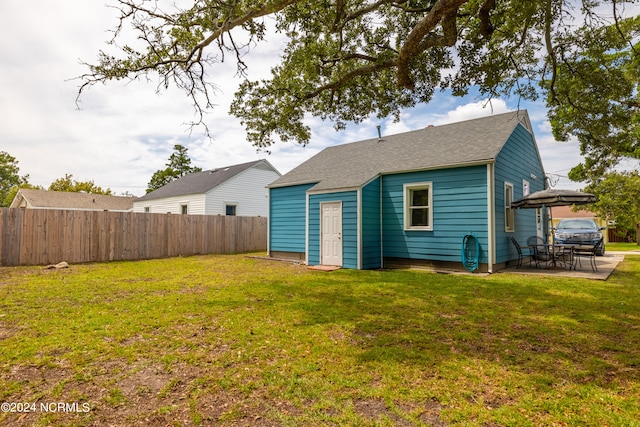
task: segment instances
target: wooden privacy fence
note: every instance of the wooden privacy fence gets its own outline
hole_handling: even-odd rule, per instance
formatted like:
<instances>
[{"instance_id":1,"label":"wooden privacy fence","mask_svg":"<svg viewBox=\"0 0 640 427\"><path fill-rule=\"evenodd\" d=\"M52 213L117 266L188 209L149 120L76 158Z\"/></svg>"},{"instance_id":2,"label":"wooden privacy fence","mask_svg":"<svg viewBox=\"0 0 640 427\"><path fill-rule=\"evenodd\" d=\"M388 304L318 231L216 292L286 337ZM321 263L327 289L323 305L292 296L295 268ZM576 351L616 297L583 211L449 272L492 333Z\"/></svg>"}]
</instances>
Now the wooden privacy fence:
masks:
<instances>
[{"instance_id":1,"label":"wooden privacy fence","mask_svg":"<svg viewBox=\"0 0 640 427\"><path fill-rule=\"evenodd\" d=\"M122 212L65 210L16 209L1 208L0 213L0 265L6 266L25 265L44 265L66 261L70 263L147 259L204 254L237 253L267 250L267 219L263 217L248 217L162 214Z\"/></svg>"}]
</instances>

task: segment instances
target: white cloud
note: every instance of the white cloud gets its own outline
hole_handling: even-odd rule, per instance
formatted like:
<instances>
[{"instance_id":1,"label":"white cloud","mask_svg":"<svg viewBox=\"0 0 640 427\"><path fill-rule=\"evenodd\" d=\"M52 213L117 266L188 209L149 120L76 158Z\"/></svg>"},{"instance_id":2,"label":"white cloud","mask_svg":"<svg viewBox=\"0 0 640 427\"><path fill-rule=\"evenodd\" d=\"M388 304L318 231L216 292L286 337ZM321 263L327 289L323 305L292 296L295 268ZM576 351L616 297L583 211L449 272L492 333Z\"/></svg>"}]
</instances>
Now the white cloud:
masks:
<instances>
[{"instance_id":1,"label":"white cloud","mask_svg":"<svg viewBox=\"0 0 640 427\"><path fill-rule=\"evenodd\" d=\"M495 99L493 100L481 100L457 106L456 108L441 115L437 115L433 125L439 125L449 123L459 122L487 116L493 114L500 114L509 111L507 107L506 102L500 99Z\"/></svg>"}]
</instances>

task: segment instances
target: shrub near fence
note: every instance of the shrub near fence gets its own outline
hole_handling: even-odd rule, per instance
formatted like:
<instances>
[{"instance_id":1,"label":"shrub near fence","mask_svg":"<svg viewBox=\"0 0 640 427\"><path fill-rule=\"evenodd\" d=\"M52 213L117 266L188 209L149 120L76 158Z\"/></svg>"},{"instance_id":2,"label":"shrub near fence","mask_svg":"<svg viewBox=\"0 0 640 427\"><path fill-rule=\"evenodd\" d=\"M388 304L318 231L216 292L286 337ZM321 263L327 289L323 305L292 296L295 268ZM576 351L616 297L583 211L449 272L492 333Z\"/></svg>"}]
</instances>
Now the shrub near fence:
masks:
<instances>
[{"instance_id":1,"label":"shrub near fence","mask_svg":"<svg viewBox=\"0 0 640 427\"><path fill-rule=\"evenodd\" d=\"M62 261L73 263L146 259L203 254L237 253L267 250L267 219L263 217L248 217L162 214L145 213L67 210L14 209L2 208L0 212L0 266L53 264Z\"/></svg>"}]
</instances>

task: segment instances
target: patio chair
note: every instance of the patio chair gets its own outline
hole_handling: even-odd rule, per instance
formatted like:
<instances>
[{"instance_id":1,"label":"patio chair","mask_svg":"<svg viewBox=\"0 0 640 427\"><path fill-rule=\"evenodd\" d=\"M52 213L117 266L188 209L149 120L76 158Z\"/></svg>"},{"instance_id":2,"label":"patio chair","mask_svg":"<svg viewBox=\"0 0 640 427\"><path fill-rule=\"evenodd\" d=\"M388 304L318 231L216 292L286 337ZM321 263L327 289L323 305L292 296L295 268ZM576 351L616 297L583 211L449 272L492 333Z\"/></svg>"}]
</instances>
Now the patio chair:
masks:
<instances>
[{"instance_id":1,"label":"patio chair","mask_svg":"<svg viewBox=\"0 0 640 427\"><path fill-rule=\"evenodd\" d=\"M587 257L590 261L592 269L595 273L598 271L596 260L596 254L601 245L604 245L602 237L597 243L592 246L578 246L574 247L573 252L574 257L577 258L575 262L581 264L580 257Z\"/></svg>"},{"instance_id":2,"label":"patio chair","mask_svg":"<svg viewBox=\"0 0 640 427\"><path fill-rule=\"evenodd\" d=\"M523 255L522 249L520 245L517 241L512 235L510 239L513 244L515 247L518 255L517 268L521 268L522 265Z\"/></svg>"},{"instance_id":3,"label":"patio chair","mask_svg":"<svg viewBox=\"0 0 640 427\"><path fill-rule=\"evenodd\" d=\"M575 270L575 258L572 247L559 246L553 248L554 252L554 256L556 264L560 264L566 268L568 267L569 270Z\"/></svg>"},{"instance_id":4,"label":"patio chair","mask_svg":"<svg viewBox=\"0 0 640 427\"><path fill-rule=\"evenodd\" d=\"M553 257L549 250L549 247L544 241L541 237L535 236L530 236L527 240L527 245L530 250L531 254L531 259L536 262L536 268L542 268L543 263L545 268L548 263L552 261Z\"/></svg>"}]
</instances>

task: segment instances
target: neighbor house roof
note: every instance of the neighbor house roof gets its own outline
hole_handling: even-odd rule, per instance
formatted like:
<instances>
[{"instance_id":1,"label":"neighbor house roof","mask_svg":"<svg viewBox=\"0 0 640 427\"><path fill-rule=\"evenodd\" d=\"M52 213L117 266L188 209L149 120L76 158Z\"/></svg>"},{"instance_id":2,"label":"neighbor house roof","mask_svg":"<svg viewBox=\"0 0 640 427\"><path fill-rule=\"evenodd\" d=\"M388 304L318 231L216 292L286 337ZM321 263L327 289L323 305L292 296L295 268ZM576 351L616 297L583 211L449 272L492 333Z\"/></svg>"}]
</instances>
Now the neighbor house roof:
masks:
<instances>
[{"instance_id":1,"label":"neighbor house roof","mask_svg":"<svg viewBox=\"0 0 640 427\"><path fill-rule=\"evenodd\" d=\"M519 122L531 131L531 127L527 112L522 110L462 122L437 126L430 126L419 130L334 146L327 148L272 183L269 187L280 187L300 184L317 183L309 190L314 191L322 191L360 187L380 174L384 174L450 167L493 162Z\"/></svg>"},{"instance_id":2,"label":"neighbor house roof","mask_svg":"<svg viewBox=\"0 0 640 427\"><path fill-rule=\"evenodd\" d=\"M274 171L279 174L277 170L267 161L263 159L255 161L199 172L192 173L179 178L137 199L136 201L144 201L184 195L200 194L204 194L244 171L254 167L260 167L267 168Z\"/></svg>"},{"instance_id":3,"label":"neighbor house roof","mask_svg":"<svg viewBox=\"0 0 640 427\"><path fill-rule=\"evenodd\" d=\"M573 212L573 206L555 206L551 208L552 210L552 215L554 219L575 218L595 218L596 214L593 212L586 209L580 209Z\"/></svg>"},{"instance_id":4,"label":"neighbor house roof","mask_svg":"<svg viewBox=\"0 0 640 427\"><path fill-rule=\"evenodd\" d=\"M71 192L50 191L31 189L20 189L9 207L16 208L43 209L95 210L122 211L132 211L135 197L112 196L108 195Z\"/></svg>"}]
</instances>

